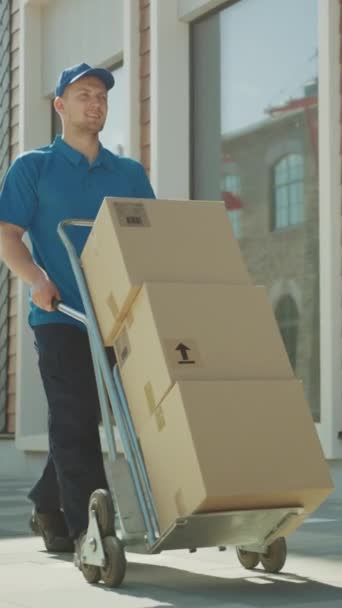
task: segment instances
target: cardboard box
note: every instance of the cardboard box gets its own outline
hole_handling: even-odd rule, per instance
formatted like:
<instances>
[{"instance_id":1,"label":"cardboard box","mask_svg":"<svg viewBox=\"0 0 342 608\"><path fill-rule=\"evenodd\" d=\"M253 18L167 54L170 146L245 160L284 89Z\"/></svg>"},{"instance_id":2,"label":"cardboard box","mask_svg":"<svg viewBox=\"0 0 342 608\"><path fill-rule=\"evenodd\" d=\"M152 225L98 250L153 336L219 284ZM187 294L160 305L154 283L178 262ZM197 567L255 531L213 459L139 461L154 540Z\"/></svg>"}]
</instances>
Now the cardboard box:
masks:
<instances>
[{"instance_id":1,"label":"cardboard box","mask_svg":"<svg viewBox=\"0 0 342 608\"><path fill-rule=\"evenodd\" d=\"M143 281L165 281L252 284L244 263L223 203L211 201L176 201L105 198L81 256L84 271L105 345L111 345L120 325Z\"/></svg>"},{"instance_id":2,"label":"cardboard box","mask_svg":"<svg viewBox=\"0 0 342 608\"><path fill-rule=\"evenodd\" d=\"M169 392L141 432L140 441L162 531L168 528L176 518L199 512L206 512L278 507L304 507L305 515L296 517L286 528L286 534L294 530L308 514L317 508L333 489L329 471L303 391L302 384L296 380L283 381L218 381L178 382Z\"/></svg>"},{"instance_id":3,"label":"cardboard box","mask_svg":"<svg viewBox=\"0 0 342 608\"><path fill-rule=\"evenodd\" d=\"M293 379L293 372L265 288L261 286L244 286L167 283L146 283L135 300L114 345L123 383L137 435L152 412L176 380Z\"/></svg>"}]
</instances>

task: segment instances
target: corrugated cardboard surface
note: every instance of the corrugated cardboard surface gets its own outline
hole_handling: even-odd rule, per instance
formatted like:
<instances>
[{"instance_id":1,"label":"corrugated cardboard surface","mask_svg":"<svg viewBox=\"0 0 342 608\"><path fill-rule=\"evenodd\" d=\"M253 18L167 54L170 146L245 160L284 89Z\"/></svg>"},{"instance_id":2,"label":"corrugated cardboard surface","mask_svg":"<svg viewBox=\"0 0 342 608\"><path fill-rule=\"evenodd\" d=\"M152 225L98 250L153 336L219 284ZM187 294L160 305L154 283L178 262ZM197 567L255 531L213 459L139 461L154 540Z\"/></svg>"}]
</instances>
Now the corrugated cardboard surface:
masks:
<instances>
[{"instance_id":1,"label":"corrugated cardboard surface","mask_svg":"<svg viewBox=\"0 0 342 608\"><path fill-rule=\"evenodd\" d=\"M199 284L159 283L145 283L131 308L130 317L114 345L124 387L137 433L141 430L152 412L176 380L268 379L289 379L294 377L266 291L264 287Z\"/></svg>"},{"instance_id":2,"label":"corrugated cardboard surface","mask_svg":"<svg viewBox=\"0 0 342 608\"><path fill-rule=\"evenodd\" d=\"M110 346L126 313L143 281L165 281L252 284L241 255L239 246L233 234L223 202L208 201L173 201L105 198L81 256L83 267L105 344Z\"/></svg>"},{"instance_id":3,"label":"corrugated cardboard surface","mask_svg":"<svg viewBox=\"0 0 342 608\"><path fill-rule=\"evenodd\" d=\"M161 530L165 530L177 517L197 512L292 506L303 506L307 517L332 491L331 479L301 383L296 380L283 381L197 381L179 382L171 390L141 431L140 441L158 514ZM287 533L296 528L304 518L299 517L288 528Z\"/></svg>"}]
</instances>

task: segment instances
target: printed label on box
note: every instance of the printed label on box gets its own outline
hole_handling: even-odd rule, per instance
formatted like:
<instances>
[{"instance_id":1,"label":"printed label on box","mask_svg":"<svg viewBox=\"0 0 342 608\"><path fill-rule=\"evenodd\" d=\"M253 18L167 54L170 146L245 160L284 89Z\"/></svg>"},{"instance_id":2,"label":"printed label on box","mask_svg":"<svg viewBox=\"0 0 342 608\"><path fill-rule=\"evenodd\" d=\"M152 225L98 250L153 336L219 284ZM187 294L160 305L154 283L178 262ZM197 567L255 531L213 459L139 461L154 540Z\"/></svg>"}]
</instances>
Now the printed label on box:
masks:
<instances>
[{"instance_id":1,"label":"printed label on box","mask_svg":"<svg viewBox=\"0 0 342 608\"><path fill-rule=\"evenodd\" d=\"M119 364L123 365L127 359L131 351L131 348L128 335L126 328L120 335L115 342L115 349L119 360Z\"/></svg>"},{"instance_id":2,"label":"printed label on box","mask_svg":"<svg viewBox=\"0 0 342 608\"><path fill-rule=\"evenodd\" d=\"M143 203L120 203L116 202L114 203L117 216L120 226L125 227L150 227L150 223L145 207Z\"/></svg>"}]
</instances>

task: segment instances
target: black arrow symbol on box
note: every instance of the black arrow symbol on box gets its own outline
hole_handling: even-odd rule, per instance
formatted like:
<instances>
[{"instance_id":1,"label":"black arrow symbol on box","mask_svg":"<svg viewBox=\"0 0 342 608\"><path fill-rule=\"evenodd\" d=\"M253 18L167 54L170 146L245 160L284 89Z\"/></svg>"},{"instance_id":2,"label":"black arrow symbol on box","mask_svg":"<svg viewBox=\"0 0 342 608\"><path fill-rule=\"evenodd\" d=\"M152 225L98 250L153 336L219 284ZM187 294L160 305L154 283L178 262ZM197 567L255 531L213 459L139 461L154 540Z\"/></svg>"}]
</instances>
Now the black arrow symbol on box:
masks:
<instances>
[{"instance_id":1,"label":"black arrow symbol on box","mask_svg":"<svg viewBox=\"0 0 342 608\"><path fill-rule=\"evenodd\" d=\"M180 364L195 364L195 361L189 359L188 353L191 349L184 344L183 343L179 343L175 350L180 352L182 359L182 360L177 362Z\"/></svg>"}]
</instances>

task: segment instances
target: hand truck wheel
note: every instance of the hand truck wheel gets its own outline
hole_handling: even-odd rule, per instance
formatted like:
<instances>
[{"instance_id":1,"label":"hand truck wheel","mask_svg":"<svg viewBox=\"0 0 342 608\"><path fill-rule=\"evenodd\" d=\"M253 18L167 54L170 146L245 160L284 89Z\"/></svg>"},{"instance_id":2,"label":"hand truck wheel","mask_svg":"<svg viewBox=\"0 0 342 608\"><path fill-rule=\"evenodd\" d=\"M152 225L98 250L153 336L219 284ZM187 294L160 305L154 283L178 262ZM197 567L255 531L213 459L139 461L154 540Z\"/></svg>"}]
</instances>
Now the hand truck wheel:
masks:
<instances>
[{"instance_id":1,"label":"hand truck wheel","mask_svg":"<svg viewBox=\"0 0 342 608\"><path fill-rule=\"evenodd\" d=\"M124 578L126 572L127 564L122 542L117 538L112 536L108 536L103 539L103 547L105 555L105 567L101 568L101 578L106 586L112 588L120 586Z\"/></svg>"},{"instance_id":2,"label":"hand truck wheel","mask_svg":"<svg viewBox=\"0 0 342 608\"><path fill-rule=\"evenodd\" d=\"M283 567L286 561L287 553L287 547L285 538L280 537L267 547L267 552L264 554L260 554L260 559L264 568L266 572L272 573L276 573L280 571Z\"/></svg>"},{"instance_id":3,"label":"hand truck wheel","mask_svg":"<svg viewBox=\"0 0 342 608\"><path fill-rule=\"evenodd\" d=\"M115 516L113 503L109 490L99 489L93 492L89 501L89 511L94 510L96 515L101 537L111 536L115 534L115 525L114 520Z\"/></svg>"},{"instance_id":4,"label":"hand truck wheel","mask_svg":"<svg viewBox=\"0 0 342 608\"><path fill-rule=\"evenodd\" d=\"M87 582L91 584L95 584L99 582L101 578L101 572L100 567L92 565L90 565L82 563L81 566L81 570L83 575Z\"/></svg>"},{"instance_id":5,"label":"hand truck wheel","mask_svg":"<svg viewBox=\"0 0 342 608\"><path fill-rule=\"evenodd\" d=\"M238 559L241 564L245 569L249 570L253 569L257 567L260 561L260 555L257 553L241 549L242 548L236 547L236 551Z\"/></svg>"}]
</instances>

